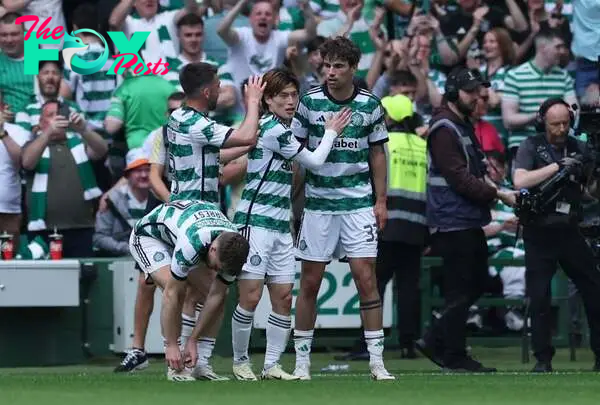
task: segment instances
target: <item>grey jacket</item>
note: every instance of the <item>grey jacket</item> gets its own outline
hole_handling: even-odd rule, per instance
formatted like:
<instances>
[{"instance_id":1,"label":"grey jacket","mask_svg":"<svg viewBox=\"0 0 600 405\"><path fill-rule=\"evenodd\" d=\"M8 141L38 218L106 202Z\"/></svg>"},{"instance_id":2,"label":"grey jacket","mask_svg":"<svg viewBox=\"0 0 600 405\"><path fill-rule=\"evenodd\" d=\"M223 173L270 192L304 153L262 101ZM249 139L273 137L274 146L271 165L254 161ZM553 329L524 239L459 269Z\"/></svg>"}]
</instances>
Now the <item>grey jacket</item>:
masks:
<instances>
[{"instance_id":1,"label":"grey jacket","mask_svg":"<svg viewBox=\"0 0 600 405\"><path fill-rule=\"evenodd\" d=\"M95 232L93 236L93 244L94 248L112 256L125 256L130 254L129 247L129 239L132 228L128 226L114 214L112 210L108 209L103 212L98 212L96 217ZM131 220L128 203L127 187L125 186L109 192L107 203L112 204L116 210L127 221Z\"/></svg>"}]
</instances>

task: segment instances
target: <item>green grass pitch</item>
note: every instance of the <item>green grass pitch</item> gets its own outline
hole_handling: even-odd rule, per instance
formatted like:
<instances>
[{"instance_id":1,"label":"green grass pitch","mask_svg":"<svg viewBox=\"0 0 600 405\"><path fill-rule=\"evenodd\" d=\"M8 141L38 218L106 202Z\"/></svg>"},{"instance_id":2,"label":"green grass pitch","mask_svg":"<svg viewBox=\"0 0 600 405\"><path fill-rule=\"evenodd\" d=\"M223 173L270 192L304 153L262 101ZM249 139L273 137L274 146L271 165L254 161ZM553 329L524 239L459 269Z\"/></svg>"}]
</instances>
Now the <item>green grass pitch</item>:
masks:
<instances>
[{"instance_id":1,"label":"green grass pitch","mask_svg":"<svg viewBox=\"0 0 600 405\"><path fill-rule=\"evenodd\" d=\"M547 375L532 375L527 372L534 364L520 364L519 349L515 348L474 348L474 355L485 364L499 367L500 373L487 375L457 374L451 375L443 374L425 359L401 360L395 352L386 352L386 366L397 377L396 381L378 382L370 381L367 362L349 362L350 368L347 372L328 373L319 371L329 364L342 364L333 360L333 354L313 353L312 381L300 382L265 381L251 382L234 381L214 382L169 383L164 376L164 364L161 358L152 358L150 369L126 375L112 373L112 369L118 361L117 357L87 365L45 368L0 369L0 405L97 405L101 404L150 405L206 404L213 405L265 405L310 404L316 401L319 405L426 404L529 404L595 404L600 400L600 373L590 372L594 359L588 349L578 350L578 362L569 362L567 350L559 350L554 362L555 373ZM231 359L218 357L213 361L216 372L231 376ZM282 362L287 371L291 371L294 359L292 354L286 354ZM254 370L258 374L263 359L261 355L253 355Z\"/></svg>"}]
</instances>

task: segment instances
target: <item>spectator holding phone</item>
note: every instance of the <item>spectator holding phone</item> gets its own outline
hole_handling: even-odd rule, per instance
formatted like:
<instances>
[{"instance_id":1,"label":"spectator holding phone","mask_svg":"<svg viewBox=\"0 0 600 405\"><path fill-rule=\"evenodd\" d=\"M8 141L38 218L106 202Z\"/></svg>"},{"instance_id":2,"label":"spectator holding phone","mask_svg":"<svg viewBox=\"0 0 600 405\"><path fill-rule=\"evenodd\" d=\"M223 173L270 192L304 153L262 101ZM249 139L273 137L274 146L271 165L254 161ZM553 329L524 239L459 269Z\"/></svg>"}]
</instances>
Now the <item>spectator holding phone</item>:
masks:
<instances>
[{"instance_id":1,"label":"spectator holding phone","mask_svg":"<svg viewBox=\"0 0 600 405\"><path fill-rule=\"evenodd\" d=\"M63 258L92 257L92 238L94 231L94 200L101 195L89 160L99 160L107 153L108 145L101 135L89 129L85 120L80 113L73 112L67 117L60 114L66 114L66 107L54 99L42 105L38 124L33 129L32 140L23 147L21 166L28 171L27 182L27 197L28 229L33 237L38 235L47 240L49 234L56 230L63 235Z\"/></svg>"}]
</instances>

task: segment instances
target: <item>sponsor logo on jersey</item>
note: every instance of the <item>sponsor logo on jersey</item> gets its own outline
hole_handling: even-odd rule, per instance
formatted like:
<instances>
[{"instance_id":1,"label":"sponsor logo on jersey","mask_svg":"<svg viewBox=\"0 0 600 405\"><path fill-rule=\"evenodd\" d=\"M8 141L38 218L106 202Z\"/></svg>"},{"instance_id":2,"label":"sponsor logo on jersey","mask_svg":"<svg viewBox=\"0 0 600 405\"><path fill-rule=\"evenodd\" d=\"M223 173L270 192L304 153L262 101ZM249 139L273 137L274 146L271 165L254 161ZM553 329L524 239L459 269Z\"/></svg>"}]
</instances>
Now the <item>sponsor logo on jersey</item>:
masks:
<instances>
[{"instance_id":1,"label":"sponsor logo on jersey","mask_svg":"<svg viewBox=\"0 0 600 405\"><path fill-rule=\"evenodd\" d=\"M334 143L334 147L337 148L341 148L358 149L359 147L358 140L356 139L349 139L341 137L338 137Z\"/></svg>"}]
</instances>

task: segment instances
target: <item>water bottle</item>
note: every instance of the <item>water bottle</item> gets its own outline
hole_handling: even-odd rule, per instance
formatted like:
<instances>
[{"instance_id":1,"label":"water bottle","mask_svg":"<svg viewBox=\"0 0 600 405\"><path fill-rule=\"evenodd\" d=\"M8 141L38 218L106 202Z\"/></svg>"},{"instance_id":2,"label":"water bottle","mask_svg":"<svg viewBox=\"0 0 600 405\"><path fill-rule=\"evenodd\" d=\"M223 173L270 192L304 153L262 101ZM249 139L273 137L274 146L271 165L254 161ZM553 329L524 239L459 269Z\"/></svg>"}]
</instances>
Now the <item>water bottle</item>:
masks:
<instances>
[{"instance_id":1,"label":"water bottle","mask_svg":"<svg viewBox=\"0 0 600 405\"><path fill-rule=\"evenodd\" d=\"M349 365L347 364L329 364L328 366L321 369L322 372L344 372L349 370Z\"/></svg>"}]
</instances>

